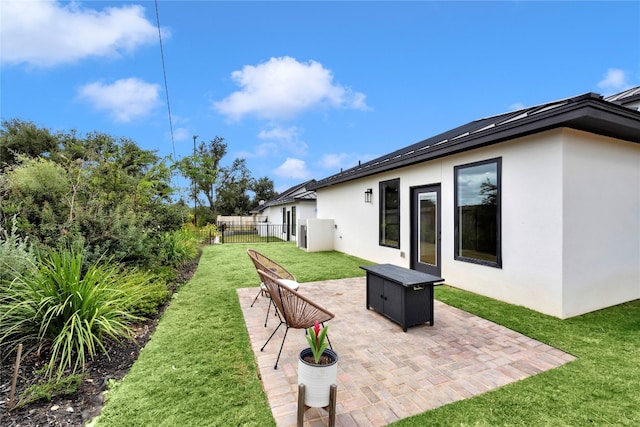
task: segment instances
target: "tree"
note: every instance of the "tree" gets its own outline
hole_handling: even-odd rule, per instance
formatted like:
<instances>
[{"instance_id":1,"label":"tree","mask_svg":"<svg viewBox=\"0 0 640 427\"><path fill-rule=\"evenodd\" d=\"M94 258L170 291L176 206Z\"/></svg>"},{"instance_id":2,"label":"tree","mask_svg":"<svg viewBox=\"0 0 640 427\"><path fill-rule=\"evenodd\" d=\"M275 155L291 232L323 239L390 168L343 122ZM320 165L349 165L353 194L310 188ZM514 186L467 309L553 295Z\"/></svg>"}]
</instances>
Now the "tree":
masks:
<instances>
[{"instance_id":1,"label":"tree","mask_svg":"<svg viewBox=\"0 0 640 427\"><path fill-rule=\"evenodd\" d=\"M231 166L221 169L220 181L216 189L216 209L219 214L224 215L247 215L250 209L250 199L247 193L253 186L253 179L249 171L246 166L246 159L236 159Z\"/></svg>"},{"instance_id":2,"label":"tree","mask_svg":"<svg viewBox=\"0 0 640 427\"><path fill-rule=\"evenodd\" d=\"M172 202L171 168L152 151L141 149L134 141L95 132L83 137L72 131L53 135L47 151L31 157L26 154L15 154L11 164L6 163L4 171L0 175L0 216L6 229L13 222L20 236L29 236L32 242L55 248L60 242L77 241L84 243L91 258L107 253L119 260L136 264L153 263L154 247L163 232L179 229L185 218L183 206ZM28 136L40 137L48 134L46 130L28 127L29 132L20 134L26 148L41 145L28 143ZM3 123L12 129L2 129L3 142L19 126L15 120ZM30 154L40 151L34 148Z\"/></svg>"},{"instance_id":3,"label":"tree","mask_svg":"<svg viewBox=\"0 0 640 427\"><path fill-rule=\"evenodd\" d=\"M52 151L56 148L57 138L47 129L39 128L33 123L24 121L17 119L3 120L0 130L0 167L16 164L17 160L17 156L22 155L30 158L34 158Z\"/></svg>"},{"instance_id":4,"label":"tree","mask_svg":"<svg viewBox=\"0 0 640 427\"><path fill-rule=\"evenodd\" d=\"M262 177L256 180L255 180L251 189L254 193L254 197L251 204L254 208L258 206L261 201L267 201L275 198L279 195L274 189L274 181L267 177Z\"/></svg>"},{"instance_id":5,"label":"tree","mask_svg":"<svg viewBox=\"0 0 640 427\"><path fill-rule=\"evenodd\" d=\"M482 205L493 205L493 206L497 205L497 184L492 183L488 177L485 182L481 183L480 188L479 194L483 196Z\"/></svg>"},{"instance_id":6,"label":"tree","mask_svg":"<svg viewBox=\"0 0 640 427\"><path fill-rule=\"evenodd\" d=\"M209 209L213 212L215 209L215 185L217 184L220 172L220 162L227 152L227 146L224 142L223 138L217 136L207 144L203 142L199 144L194 154L185 157L173 165L183 176L191 181L192 185L191 191L192 198L198 200L199 194L204 194L209 204Z\"/></svg>"}]
</instances>

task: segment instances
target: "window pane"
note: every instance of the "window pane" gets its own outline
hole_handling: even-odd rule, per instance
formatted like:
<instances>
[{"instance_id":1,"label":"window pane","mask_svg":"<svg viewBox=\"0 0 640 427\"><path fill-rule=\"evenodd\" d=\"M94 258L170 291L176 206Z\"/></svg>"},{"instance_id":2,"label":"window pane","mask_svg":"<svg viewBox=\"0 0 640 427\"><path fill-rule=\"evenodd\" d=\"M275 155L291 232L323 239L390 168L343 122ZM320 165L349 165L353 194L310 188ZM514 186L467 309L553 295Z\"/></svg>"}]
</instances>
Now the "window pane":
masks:
<instances>
[{"instance_id":1,"label":"window pane","mask_svg":"<svg viewBox=\"0 0 640 427\"><path fill-rule=\"evenodd\" d=\"M418 221L419 233L419 261L431 265L437 265L437 246L436 241L437 219L437 192L428 192L426 193L420 193L418 197L419 201L419 216Z\"/></svg>"},{"instance_id":2,"label":"window pane","mask_svg":"<svg viewBox=\"0 0 640 427\"><path fill-rule=\"evenodd\" d=\"M294 205L291 209L291 233L294 237L296 234L296 208Z\"/></svg>"},{"instance_id":3,"label":"window pane","mask_svg":"<svg viewBox=\"0 0 640 427\"><path fill-rule=\"evenodd\" d=\"M456 211L457 217L456 221L458 241L457 246L457 256L495 264L499 264L499 162L496 160L470 166L456 167Z\"/></svg>"},{"instance_id":4,"label":"window pane","mask_svg":"<svg viewBox=\"0 0 640 427\"><path fill-rule=\"evenodd\" d=\"M398 180L386 181L380 183L380 244L386 246L400 248L399 235L399 228L400 224L399 215L399 178Z\"/></svg>"}]
</instances>

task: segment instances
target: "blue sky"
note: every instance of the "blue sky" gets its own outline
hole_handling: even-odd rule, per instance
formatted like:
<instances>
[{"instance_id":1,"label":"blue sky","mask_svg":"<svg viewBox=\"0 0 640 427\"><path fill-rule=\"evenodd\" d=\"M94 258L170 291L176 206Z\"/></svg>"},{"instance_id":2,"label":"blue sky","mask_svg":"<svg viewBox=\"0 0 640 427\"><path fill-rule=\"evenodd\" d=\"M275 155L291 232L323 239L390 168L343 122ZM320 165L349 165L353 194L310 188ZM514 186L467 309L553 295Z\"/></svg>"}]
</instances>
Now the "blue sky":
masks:
<instances>
[{"instance_id":1,"label":"blue sky","mask_svg":"<svg viewBox=\"0 0 640 427\"><path fill-rule=\"evenodd\" d=\"M640 1L565 2L533 1L459 2L411 1L341 2L277 1L158 1L173 136L172 140L154 1L106 1L1 0L1 41L0 114L3 120L18 118L55 131L102 132L136 141L142 148L156 150L158 155L180 158L192 152L194 135L206 142L220 135L229 146L225 164L243 156L254 177L270 176L278 191L312 178L321 179L345 169L479 118L588 92L608 95L640 84Z\"/></svg>"}]
</instances>

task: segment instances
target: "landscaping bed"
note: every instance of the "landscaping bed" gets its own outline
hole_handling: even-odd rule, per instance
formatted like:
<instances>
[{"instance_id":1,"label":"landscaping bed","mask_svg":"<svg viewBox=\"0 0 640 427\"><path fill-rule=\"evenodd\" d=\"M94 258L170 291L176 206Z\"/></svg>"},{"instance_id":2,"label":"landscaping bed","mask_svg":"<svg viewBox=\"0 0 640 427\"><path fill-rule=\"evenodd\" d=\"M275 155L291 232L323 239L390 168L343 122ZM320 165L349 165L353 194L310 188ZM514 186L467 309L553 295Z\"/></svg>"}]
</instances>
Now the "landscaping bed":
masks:
<instances>
[{"instance_id":1,"label":"landscaping bed","mask_svg":"<svg viewBox=\"0 0 640 427\"><path fill-rule=\"evenodd\" d=\"M76 391L67 395L55 396L49 401L42 399L9 411L8 406L14 370L15 359L3 361L0 365L0 425L4 427L38 427L81 426L99 414L104 402L103 393L106 389L109 381L122 379L136 360L140 351L150 339L162 314L168 305L168 301L160 309L156 316L136 326L134 340L118 342L107 342L106 346L110 357L101 354L87 363L85 371ZM14 400L14 404L20 402L20 396L31 386L37 383L41 378L36 373L49 358L46 354L38 358L33 352L21 362ZM182 269L177 284L185 283L191 278L197 267L198 259Z\"/></svg>"}]
</instances>

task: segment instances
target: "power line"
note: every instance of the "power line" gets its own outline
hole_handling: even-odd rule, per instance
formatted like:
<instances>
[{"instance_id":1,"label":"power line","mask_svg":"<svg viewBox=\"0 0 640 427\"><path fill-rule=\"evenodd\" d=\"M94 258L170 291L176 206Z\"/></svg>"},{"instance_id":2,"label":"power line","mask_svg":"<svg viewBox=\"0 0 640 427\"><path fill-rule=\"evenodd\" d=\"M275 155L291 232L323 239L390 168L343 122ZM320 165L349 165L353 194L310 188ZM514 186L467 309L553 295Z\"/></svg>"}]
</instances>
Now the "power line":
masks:
<instances>
[{"instance_id":1,"label":"power line","mask_svg":"<svg viewBox=\"0 0 640 427\"><path fill-rule=\"evenodd\" d=\"M168 87L166 73L166 69L163 48L159 18L158 4L158 0L155 0L155 6L157 23L161 55L164 80L166 98L169 120L171 139L172 143L173 155L174 159L176 158L174 137L171 111L170 107Z\"/></svg>"}]
</instances>

